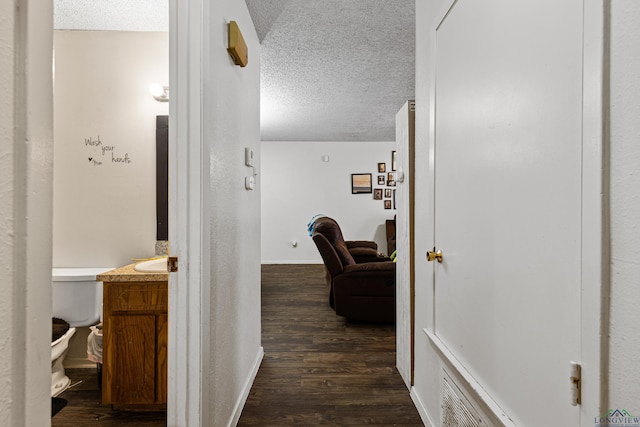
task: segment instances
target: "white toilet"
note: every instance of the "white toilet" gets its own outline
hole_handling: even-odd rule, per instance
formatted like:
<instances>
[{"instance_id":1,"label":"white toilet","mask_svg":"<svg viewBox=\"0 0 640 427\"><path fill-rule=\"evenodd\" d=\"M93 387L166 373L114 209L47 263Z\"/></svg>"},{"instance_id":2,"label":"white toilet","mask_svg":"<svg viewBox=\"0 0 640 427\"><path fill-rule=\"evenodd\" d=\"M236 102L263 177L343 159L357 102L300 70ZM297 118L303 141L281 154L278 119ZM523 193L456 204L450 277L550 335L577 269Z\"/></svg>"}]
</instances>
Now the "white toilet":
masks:
<instances>
[{"instance_id":1,"label":"white toilet","mask_svg":"<svg viewBox=\"0 0 640 427\"><path fill-rule=\"evenodd\" d=\"M69 347L69 343L76 331L75 327L90 326L100 321L102 316L102 282L96 281L96 275L113 269L114 268L52 268L52 311L53 317L62 319L69 323L69 329L64 335L52 343L52 361L51 396L55 397L61 393L69 386L70 380L65 373L63 362Z\"/></svg>"}]
</instances>

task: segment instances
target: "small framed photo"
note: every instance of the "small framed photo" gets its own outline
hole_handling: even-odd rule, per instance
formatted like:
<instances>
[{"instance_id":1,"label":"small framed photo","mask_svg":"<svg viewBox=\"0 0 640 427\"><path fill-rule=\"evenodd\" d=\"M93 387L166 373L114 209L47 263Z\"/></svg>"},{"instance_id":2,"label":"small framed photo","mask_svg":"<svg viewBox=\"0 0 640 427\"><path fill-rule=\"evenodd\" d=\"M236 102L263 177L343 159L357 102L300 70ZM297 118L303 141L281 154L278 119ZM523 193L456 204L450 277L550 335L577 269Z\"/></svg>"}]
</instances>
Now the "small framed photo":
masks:
<instances>
[{"instance_id":1,"label":"small framed photo","mask_svg":"<svg viewBox=\"0 0 640 427\"><path fill-rule=\"evenodd\" d=\"M391 200L384 200L384 209L391 209L392 205L392 204Z\"/></svg>"},{"instance_id":2,"label":"small framed photo","mask_svg":"<svg viewBox=\"0 0 640 427\"><path fill-rule=\"evenodd\" d=\"M396 150L392 151L391 162L391 169L392 171L396 171Z\"/></svg>"},{"instance_id":3,"label":"small framed photo","mask_svg":"<svg viewBox=\"0 0 640 427\"><path fill-rule=\"evenodd\" d=\"M385 183L385 175L378 175L378 185L384 185Z\"/></svg>"},{"instance_id":4,"label":"small framed photo","mask_svg":"<svg viewBox=\"0 0 640 427\"><path fill-rule=\"evenodd\" d=\"M386 163L382 162L384 163L378 163L378 171L379 173L383 173L386 172Z\"/></svg>"},{"instance_id":5,"label":"small framed photo","mask_svg":"<svg viewBox=\"0 0 640 427\"><path fill-rule=\"evenodd\" d=\"M374 191L373 196L374 200L382 200L383 193L383 189L381 188L375 188Z\"/></svg>"},{"instance_id":6,"label":"small framed photo","mask_svg":"<svg viewBox=\"0 0 640 427\"><path fill-rule=\"evenodd\" d=\"M390 171L387 175L387 186L394 186L396 185L395 180L395 174L391 172Z\"/></svg>"},{"instance_id":7,"label":"small framed photo","mask_svg":"<svg viewBox=\"0 0 640 427\"><path fill-rule=\"evenodd\" d=\"M388 189L390 188L386 189L385 190L385 197L387 198L391 198L392 196L392 189Z\"/></svg>"},{"instance_id":8,"label":"small framed photo","mask_svg":"<svg viewBox=\"0 0 640 427\"><path fill-rule=\"evenodd\" d=\"M359 174L351 174L351 180L352 194L372 193L372 173L361 173Z\"/></svg>"}]
</instances>

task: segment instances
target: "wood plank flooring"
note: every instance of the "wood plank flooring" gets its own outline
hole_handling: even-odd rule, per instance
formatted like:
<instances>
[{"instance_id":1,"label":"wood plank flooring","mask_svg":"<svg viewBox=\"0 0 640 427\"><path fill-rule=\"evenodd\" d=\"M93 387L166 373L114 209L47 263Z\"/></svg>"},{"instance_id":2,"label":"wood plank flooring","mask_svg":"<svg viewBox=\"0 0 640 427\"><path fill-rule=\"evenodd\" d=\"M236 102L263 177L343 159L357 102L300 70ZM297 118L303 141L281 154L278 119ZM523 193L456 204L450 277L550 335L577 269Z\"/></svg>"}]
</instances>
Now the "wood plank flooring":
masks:
<instances>
[{"instance_id":1,"label":"wood plank flooring","mask_svg":"<svg viewBox=\"0 0 640 427\"><path fill-rule=\"evenodd\" d=\"M311 426L318 425L351 426L373 425L382 426L423 426L420 418L410 398L409 393L395 367L395 325L381 325L350 322L336 315L329 306L324 280L324 270L322 265L264 265L262 271L262 325L265 356L239 422L238 426Z\"/></svg>"},{"instance_id":2,"label":"wood plank flooring","mask_svg":"<svg viewBox=\"0 0 640 427\"><path fill-rule=\"evenodd\" d=\"M321 265L264 265L262 271L262 334L265 356L239 421L238 426L258 426L267 427L327 425L336 426L360 426L364 425L418 427L423 425L406 388L395 368L395 333L393 325L379 325L349 322L335 314L328 305L324 282L324 271ZM111 410L110 405L101 405L95 370L69 370L73 382L83 381L59 396L68 400L68 405L52 419L52 427L99 426L130 426L151 427L166 425L166 415L162 413L138 413Z\"/></svg>"},{"instance_id":3,"label":"wood plank flooring","mask_svg":"<svg viewBox=\"0 0 640 427\"><path fill-rule=\"evenodd\" d=\"M72 386L59 396L67 400L67 405L57 414L51 420L52 427L71 427L102 426L115 427L120 426L155 427L166 426L166 412L139 412L117 411L111 409L111 405L101 405L101 393L98 386L96 369L66 369L67 374L72 380Z\"/></svg>"}]
</instances>

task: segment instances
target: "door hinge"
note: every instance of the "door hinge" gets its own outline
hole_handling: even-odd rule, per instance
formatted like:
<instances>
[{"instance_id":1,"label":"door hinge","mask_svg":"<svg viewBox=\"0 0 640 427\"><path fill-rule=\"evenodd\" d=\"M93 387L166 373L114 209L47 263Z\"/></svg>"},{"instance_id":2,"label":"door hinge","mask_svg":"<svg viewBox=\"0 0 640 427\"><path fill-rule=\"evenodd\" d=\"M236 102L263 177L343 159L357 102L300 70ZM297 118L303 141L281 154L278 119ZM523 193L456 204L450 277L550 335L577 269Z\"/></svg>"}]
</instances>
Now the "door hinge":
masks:
<instances>
[{"instance_id":1,"label":"door hinge","mask_svg":"<svg viewBox=\"0 0 640 427\"><path fill-rule=\"evenodd\" d=\"M168 257L168 272L177 272L178 270L178 257Z\"/></svg>"},{"instance_id":2,"label":"door hinge","mask_svg":"<svg viewBox=\"0 0 640 427\"><path fill-rule=\"evenodd\" d=\"M576 406L581 404L581 366L579 363L571 361L570 364L570 376L571 398L571 405Z\"/></svg>"}]
</instances>

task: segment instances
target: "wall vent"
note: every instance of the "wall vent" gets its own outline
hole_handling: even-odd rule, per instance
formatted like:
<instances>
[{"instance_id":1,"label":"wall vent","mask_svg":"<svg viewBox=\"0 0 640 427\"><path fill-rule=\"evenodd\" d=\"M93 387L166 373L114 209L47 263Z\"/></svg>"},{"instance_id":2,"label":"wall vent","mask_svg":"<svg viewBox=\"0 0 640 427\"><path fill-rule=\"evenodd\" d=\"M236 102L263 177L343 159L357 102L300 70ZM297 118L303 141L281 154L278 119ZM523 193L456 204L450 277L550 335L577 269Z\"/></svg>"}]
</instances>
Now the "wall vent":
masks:
<instances>
[{"instance_id":1,"label":"wall vent","mask_svg":"<svg viewBox=\"0 0 640 427\"><path fill-rule=\"evenodd\" d=\"M487 425L480 417L461 391L455 382L451 378L447 372L443 370L442 393L442 427L486 427Z\"/></svg>"}]
</instances>

